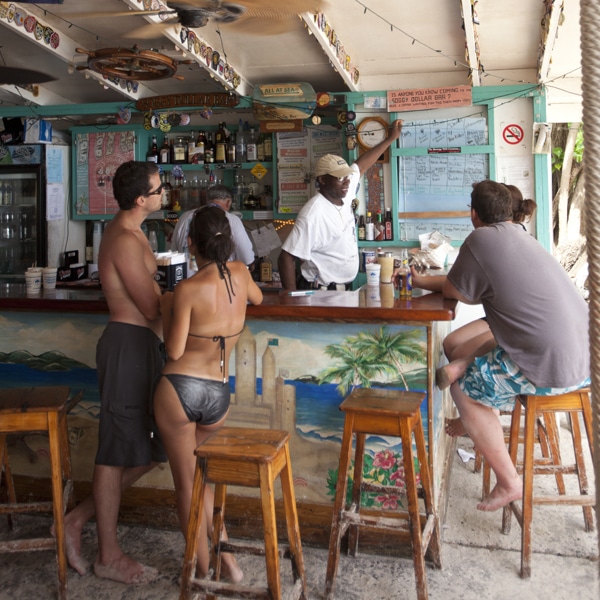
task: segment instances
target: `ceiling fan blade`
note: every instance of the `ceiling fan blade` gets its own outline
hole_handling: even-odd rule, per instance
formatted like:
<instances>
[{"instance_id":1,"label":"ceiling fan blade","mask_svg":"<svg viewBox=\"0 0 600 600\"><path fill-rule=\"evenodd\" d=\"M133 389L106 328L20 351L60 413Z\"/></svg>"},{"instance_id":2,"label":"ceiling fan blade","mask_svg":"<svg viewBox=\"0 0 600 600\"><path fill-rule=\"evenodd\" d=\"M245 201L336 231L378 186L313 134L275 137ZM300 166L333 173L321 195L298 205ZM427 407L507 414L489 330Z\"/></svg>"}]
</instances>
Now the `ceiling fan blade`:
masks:
<instances>
[{"instance_id":1,"label":"ceiling fan blade","mask_svg":"<svg viewBox=\"0 0 600 600\"><path fill-rule=\"evenodd\" d=\"M232 32L243 35L277 35L287 33L295 26L298 21L298 17L295 15L285 18L270 18L245 16L234 22L222 24L223 30L228 32Z\"/></svg>"},{"instance_id":2,"label":"ceiling fan blade","mask_svg":"<svg viewBox=\"0 0 600 600\"><path fill-rule=\"evenodd\" d=\"M160 37L164 30L176 24L174 20L172 23L150 23L122 34L122 37L128 39L152 39Z\"/></svg>"},{"instance_id":3,"label":"ceiling fan blade","mask_svg":"<svg viewBox=\"0 0 600 600\"><path fill-rule=\"evenodd\" d=\"M0 85L6 84L17 85L23 85L40 83L44 83L56 80L57 78L42 72L26 69L10 67L4 67L0 66Z\"/></svg>"},{"instance_id":4,"label":"ceiling fan blade","mask_svg":"<svg viewBox=\"0 0 600 600\"><path fill-rule=\"evenodd\" d=\"M62 13L61 17L69 20L74 19L97 18L123 17L130 16L135 16L156 15L160 13L164 13L166 11L156 10L141 10L139 11L131 10L125 11L107 11L89 12L67 13Z\"/></svg>"},{"instance_id":5,"label":"ceiling fan blade","mask_svg":"<svg viewBox=\"0 0 600 600\"><path fill-rule=\"evenodd\" d=\"M290 17L305 12L312 12L326 7L326 0L235 0L218 2L215 0L174 0L170 4L173 6L184 6L191 10L195 8L210 11L216 4L220 4L224 6L231 5L236 5L245 9L245 15L250 17L273 18L277 18Z\"/></svg>"}]
</instances>

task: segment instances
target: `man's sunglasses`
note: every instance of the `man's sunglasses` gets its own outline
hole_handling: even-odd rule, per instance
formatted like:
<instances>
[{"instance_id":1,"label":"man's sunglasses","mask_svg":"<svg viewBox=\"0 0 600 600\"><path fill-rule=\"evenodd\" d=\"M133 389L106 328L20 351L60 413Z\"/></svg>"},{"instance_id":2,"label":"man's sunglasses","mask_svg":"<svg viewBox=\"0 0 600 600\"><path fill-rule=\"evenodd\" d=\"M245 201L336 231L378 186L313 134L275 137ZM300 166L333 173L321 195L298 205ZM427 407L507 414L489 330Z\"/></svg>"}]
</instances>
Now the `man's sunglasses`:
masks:
<instances>
[{"instance_id":1,"label":"man's sunglasses","mask_svg":"<svg viewBox=\"0 0 600 600\"><path fill-rule=\"evenodd\" d=\"M145 196L162 195L163 191L164 184L161 184L157 189L153 191L146 194L145 195Z\"/></svg>"}]
</instances>

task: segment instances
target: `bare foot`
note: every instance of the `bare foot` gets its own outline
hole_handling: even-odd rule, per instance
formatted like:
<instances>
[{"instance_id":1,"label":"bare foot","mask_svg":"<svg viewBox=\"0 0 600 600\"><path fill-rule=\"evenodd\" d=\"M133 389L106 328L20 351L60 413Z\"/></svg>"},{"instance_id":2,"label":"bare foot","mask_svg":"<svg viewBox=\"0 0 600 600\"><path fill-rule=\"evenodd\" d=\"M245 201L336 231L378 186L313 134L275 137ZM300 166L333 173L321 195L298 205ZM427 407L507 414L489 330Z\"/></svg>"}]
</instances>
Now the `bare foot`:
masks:
<instances>
[{"instance_id":1,"label":"bare foot","mask_svg":"<svg viewBox=\"0 0 600 600\"><path fill-rule=\"evenodd\" d=\"M151 583L158 577L158 571L151 567L146 566L131 559L123 554L120 558L107 565L100 564L97 559L94 565L94 572L97 577L104 578L127 584L133 584L137 585Z\"/></svg>"},{"instance_id":2,"label":"bare foot","mask_svg":"<svg viewBox=\"0 0 600 600\"><path fill-rule=\"evenodd\" d=\"M460 417L450 419L446 419L445 426L445 430L446 434L452 437L458 437L466 435L467 433Z\"/></svg>"},{"instance_id":3,"label":"bare foot","mask_svg":"<svg viewBox=\"0 0 600 600\"><path fill-rule=\"evenodd\" d=\"M240 583L243 579L244 575L233 555L229 554L222 554L221 564L221 568L223 577L226 578L233 583Z\"/></svg>"},{"instance_id":4,"label":"bare foot","mask_svg":"<svg viewBox=\"0 0 600 600\"><path fill-rule=\"evenodd\" d=\"M508 489L502 487L497 484L488 496L481 502L477 505L477 509L483 511L495 511L522 497L522 484L520 478L516 477L515 480L515 485Z\"/></svg>"},{"instance_id":5,"label":"bare foot","mask_svg":"<svg viewBox=\"0 0 600 600\"><path fill-rule=\"evenodd\" d=\"M85 575L88 571L91 564L81 556L81 530L74 527L70 526L65 522L64 528L65 530L65 539L68 564L80 575ZM55 536L55 528L53 524L50 531L53 538Z\"/></svg>"}]
</instances>

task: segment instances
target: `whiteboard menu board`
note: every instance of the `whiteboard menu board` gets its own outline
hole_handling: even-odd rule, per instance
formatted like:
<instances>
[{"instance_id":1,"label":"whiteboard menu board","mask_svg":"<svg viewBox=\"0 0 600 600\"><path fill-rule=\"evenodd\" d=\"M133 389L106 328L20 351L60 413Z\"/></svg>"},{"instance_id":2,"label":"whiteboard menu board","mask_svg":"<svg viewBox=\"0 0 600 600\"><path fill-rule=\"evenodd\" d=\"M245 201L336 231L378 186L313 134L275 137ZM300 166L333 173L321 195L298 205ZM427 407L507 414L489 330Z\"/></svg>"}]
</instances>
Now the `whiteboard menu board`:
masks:
<instances>
[{"instance_id":1,"label":"whiteboard menu board","mask_svg":"<svg viewBox=\"0 0 600 600\"><path fill-rule=\"evenodd\" d=\"M432 121L408 122L403 125L400 147L406 150L398 158L398 210L400 217L401 241L417 240L420 234L436 230L456 241L463 241L472 230L468 207L473 183L489 178L489 153L472 153L475 149L465 152L465 147L488 145L488 135L486 119L478 117Z\"/></svg>"},{"instance_id":2,"label":"whiteboard menu board","mask_svg":"<svg viewBox=\"0 0 600 600\"><path fill-rule=\"evenodd\" d=\"M342 136L341 131L333 127L324 126L317 129L304 128L299 132L283 132L277 133L278 202L278 213L293 214L298 213L301 208L315 194L315 186L313 173L316 161L322 156L329 153L343 156Z\"/></svg>"}]
</instances>

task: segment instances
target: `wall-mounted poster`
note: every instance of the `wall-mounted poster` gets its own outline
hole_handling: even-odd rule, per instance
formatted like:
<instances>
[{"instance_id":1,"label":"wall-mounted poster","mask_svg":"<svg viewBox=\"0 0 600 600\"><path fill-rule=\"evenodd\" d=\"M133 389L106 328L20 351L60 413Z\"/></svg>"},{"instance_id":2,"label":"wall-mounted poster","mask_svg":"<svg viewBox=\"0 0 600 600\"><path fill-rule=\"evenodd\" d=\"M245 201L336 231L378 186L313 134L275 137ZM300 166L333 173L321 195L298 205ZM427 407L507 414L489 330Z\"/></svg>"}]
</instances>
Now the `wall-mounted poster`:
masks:
<instances>
[{"instance_id":1,"label":"wall-mounted poster","mask_svg":"<svg viewBox=\"0 0 600 600\"><path fill-rule=\"evenodd\" d=\"M315 162L322 156L329 153L343 156L341 131L333 127L326 126L316 129L309 129L305 128L299 132L281 132L277 134L277 161L279 184L279 202L278 209L280 213L298 213L301 208L315 194L315 187L313 173Z\"/></svg>"},{"instance_id":2,"label":"wall-mounted poster","mask_svg":"<svg viewBox=\"0 0 600 600\"><path fill-rule=\"evenodd\" d=\"M96 133L81 133L77 134L75 143L76 147L75 165L76 175L76 215L113 215L119 210L112 192L112 179L117 168L124 162L134 159L134 147L135 135L133 131L109 131Z\"/></svg>"}]
</instances>

